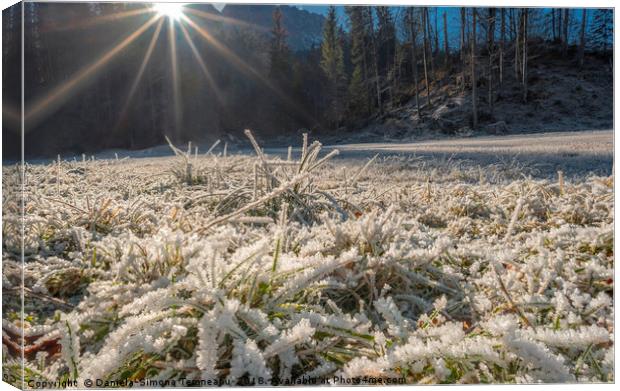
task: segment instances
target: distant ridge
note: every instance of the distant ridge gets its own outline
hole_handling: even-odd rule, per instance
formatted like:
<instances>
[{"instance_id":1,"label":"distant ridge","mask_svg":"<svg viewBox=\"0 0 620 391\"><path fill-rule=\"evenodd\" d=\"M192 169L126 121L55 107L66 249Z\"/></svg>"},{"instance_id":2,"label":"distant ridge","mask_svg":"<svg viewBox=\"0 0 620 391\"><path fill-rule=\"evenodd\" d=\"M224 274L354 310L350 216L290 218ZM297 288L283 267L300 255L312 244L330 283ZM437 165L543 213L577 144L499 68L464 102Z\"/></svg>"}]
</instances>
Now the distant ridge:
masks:
<instances>
[{"instance_id":1,"label":"distant ridge","mask_svg":"<svg viewBox=\"0 0 620 391\"><path fill-rule=\"evenodd\" d=\"M283 15L282 21L284 26L288 33L288 44L291 49L296 51L309 49L314 45L320 45L323 25L325 19L322 15L292 6L282 5L280 8ZM273 13L276 7L273 5L261 5L257 4L247 5L227 4L223 10L222 15L263 27L270 31L273 25Z\"/></svg>"}]
</instances>

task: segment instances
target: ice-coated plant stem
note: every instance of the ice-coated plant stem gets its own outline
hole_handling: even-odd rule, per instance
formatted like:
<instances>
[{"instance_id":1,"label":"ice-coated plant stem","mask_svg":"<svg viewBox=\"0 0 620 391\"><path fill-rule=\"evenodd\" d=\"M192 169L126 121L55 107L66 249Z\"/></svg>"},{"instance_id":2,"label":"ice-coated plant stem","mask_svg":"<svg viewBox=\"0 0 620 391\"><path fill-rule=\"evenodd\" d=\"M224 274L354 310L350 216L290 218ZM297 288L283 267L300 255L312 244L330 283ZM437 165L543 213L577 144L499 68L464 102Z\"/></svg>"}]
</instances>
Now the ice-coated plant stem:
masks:
<instances>
[{"instance_id":1,"label":"ice-coated plant stem","mask_svg":"<svg viewBox=\"0 0 620 391\"><path fill-rule=\"evenodd\" d=\"M206 155L207 155L211 154L214 149L220 144L220 139L217 139L211 146L207 151L205 154Z\"/></svg>"},{"instance_id":2,"label":"ice-coated plant stem","mask_svg":"<svg viewBox=\"0 0 620 391\"><path fill-rule=\"evenodd\" d=\"M522 196L517 201L516 205L514 210L504 238L504 241L509 241L512 236L514 229L515 226L521 212L521 209L524 201Z\"/></svg>"},{"instance_id":3,"label":"ice-coated plant stem","mask_svg":"<svg viewBox=\"0 0 620 391\"><path fill-rule=\"evenodd\" d=\"M307 178L307 174L302 174L295 177L290 181L281 185L270 193L248 204L231 213L215 219L208 223L203 227L198 230L199 233L203 233L213 227L223 223L260 205L282 194L290 189L290 188L304 179Z\"/></svg>"},{"instance_id":4,"label":"ice-coated plant stem","mask_svg":"<svg viewBox=\"0 0 620 391\"><path fill-rule=\"evenodd\" d=\"M301 160L303 161L305 158L308 151L308 134L303 132L302 139L303 137L302 148Z\"/></svg>"}]
</instances>

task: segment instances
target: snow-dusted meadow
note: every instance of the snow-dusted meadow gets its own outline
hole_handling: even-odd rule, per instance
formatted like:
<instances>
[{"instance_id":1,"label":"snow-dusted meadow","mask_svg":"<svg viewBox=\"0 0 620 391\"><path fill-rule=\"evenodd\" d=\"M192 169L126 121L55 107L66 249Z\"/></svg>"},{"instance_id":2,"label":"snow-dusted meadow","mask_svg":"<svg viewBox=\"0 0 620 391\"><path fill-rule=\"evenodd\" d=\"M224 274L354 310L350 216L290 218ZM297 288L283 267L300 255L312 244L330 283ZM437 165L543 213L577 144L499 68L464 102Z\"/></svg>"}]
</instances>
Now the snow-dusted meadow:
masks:
<instances>
[{"instance_id":1,"label":"snow-dusted meadow","mask_svg":"<svg viewBox=\"0 0 620 391\"><path fill-rule=\"evenodd\" d=\"M177 150L174 157L58 161L26 166L25 233L25 387L59 385L41 382L101 380L101 387L124 385L188 385L180 379L229 384L284 384L310 382L340 384L451 383L612 382L613 378L613 177L591 174L611 171L611 167L582 167L565 174L542 170L517 158L481 165L449 157L432 159L386 152L373 159L367 156L341 157L310 141L289 156L264 155L256 144L256 153L224 156L221 144L208 155ZM20 225L15 167L3 167L3 307L4 372L20 377L19 341ZM579 159L551 151L544 159Z\"/></svg>"}]
</instances>

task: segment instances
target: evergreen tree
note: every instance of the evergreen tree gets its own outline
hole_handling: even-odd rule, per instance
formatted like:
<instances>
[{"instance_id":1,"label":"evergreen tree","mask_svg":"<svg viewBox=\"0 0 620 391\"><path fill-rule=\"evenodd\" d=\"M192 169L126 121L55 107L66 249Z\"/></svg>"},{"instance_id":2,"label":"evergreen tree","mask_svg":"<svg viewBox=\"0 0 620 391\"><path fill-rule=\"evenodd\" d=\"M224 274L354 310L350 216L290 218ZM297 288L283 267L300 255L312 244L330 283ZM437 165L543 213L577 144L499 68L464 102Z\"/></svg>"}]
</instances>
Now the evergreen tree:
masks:
<instances>
[{"instance_id":1,"label":"evergreen tree","mask_svg":"<svg viewBox=\"0 0 620 391\"><path fill-rule=\"evenodd\" d=\"M326 77L328 85L327 88L327 105L326 116L330 126L339 126L343 112L342 108L343 104L342 94L345 81L344 62L342 43L339 36L339 31L337 23L336 10L334 6L330 6L326 20L324 24L323 37L321 48L322 59L320 65Z\"/></svg>"},{"instance_id":2,"label":"evergreen tree","mask_svg":"<svg viewBox=\"0 0 620 391\"><path fill-rule=\"evenodd\" d=\"M356 118L369 115L369 93L366 49L367 33L365 28L363 12L361 7L346 7L346 11L349 19L350 43L351 51L351 61L353 69L348 89L348 112Z\"/></svg>"},{"instance_id":3,"label":"evergreen tree","mask_svg":"<svg viewBox=\"0 0 620 391\"><path fill-rule=\"evenodd\" d=\"M364 25L368 30L368 37L370 56L370 62L372 69L372 76L374 87L374 92L376 95L376 107L381 115L383 112L383 106L381 82L381 77L379 73L379 59L377 38L374 27L375 24L373 16L372 7L362 7L362 12Z\"/></svg>"},{"instance_id":4,"label":"evergreen tree","mask_svg":"<svg viewBox=\"0 0 620 391\"><path fill-rule=\"evenodd\" d=\"M350 114L356 119L369 115L368 114L369 109L368 104L368 92L364 81L363 70L359 65L356 65L353 71L348 89L348 109Z\"/></svg>"},{"instance_id":5,"label":"evergreen tree","mask_svg":"<svg viewBox=\"0 0 620 391\"><path fill-rule=\"evenodd\" d=\"M282 15L280 7L276 7L273 14L273 27L271 31L270 64L270 75L272 79L280 83L289 79L291 69L290 54L286 41L287 33L282 24Z\"/></svg>"},{"instance_id":6,"label":"evergreen tree","mask_svg":"<svg viewBox=\"0 0 620 391\"><path fill-rule=\"evenodd\" d=\"M389 93L389 100L393 102L394 92L394 87L396 76L396 32L392 16L388 7L379 6L375 8L377 16L377 36L378 54L379 74L384 77L387 83L387 90Z\"/></svg>"},{"instance_id":7,"label":"evergreen tree","mask_svg":"<svg viewBox=\"0 0 620 391\"><path fill-rule=\"evenodd\" d=\"M613 42L613 9L597 9L594 14L594 24L591 34L591 41L594 47L603 51L606 52Z\"/></svg>"},{"instance_id":8,"label":"evergreen tree","mask_svg":"<svg viewBox=\"0 0 620 391\"><path fill-rule=\"evenodd\" d=\"M389 7L380 6L375 7L377 18L377 38L379 61L379 73L387 75L392 69L396 43L396 39L395 28L389 8Z\"/></svg>"}]
</instances>

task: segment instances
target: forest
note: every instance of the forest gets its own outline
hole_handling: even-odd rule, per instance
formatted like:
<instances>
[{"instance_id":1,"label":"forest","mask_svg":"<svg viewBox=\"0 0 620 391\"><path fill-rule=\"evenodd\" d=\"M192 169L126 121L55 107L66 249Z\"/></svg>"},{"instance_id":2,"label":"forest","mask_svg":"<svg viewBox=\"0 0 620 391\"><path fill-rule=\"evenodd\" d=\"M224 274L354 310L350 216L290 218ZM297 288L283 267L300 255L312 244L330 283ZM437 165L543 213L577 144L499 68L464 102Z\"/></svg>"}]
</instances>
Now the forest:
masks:
<instances>
[{"instance_id":1,"label":"forest","mask_svg":"<svg viewBox=\"0 0 620 391\"><path fill-rule=\"evenodd\" d=\"M24 7L25 156L54 156L58 153L84 153L113 148L140 149L165 143L165 135L177 142L211 142L224 136L232 144L243 137L241 131L250 127L261 141L285 144L304 130L345 140L369 129L379 130L371 134L396 138L419 134L423 135L603 128L612 127L612 84L613 9L483 8L356 6L330 7L325 16L291 6L227 5L221 11L208 4L184 4L181 20L153 21L151 3L89 3L75 4L27 2ZM3 111L4 157L19 157L19 117L21 8L14 6L3 11ZM564 91L562 85L582 90ZM553 97L548 90L556 86L558 90Z\"/></svg>"},{"instance_id":2,"label":"forest","mask_svg":"<svg viewBox=\"0 0 620 391\"><path fill-rule=\"evenodd\" d=\"M614 250L613 10L604 9L257 6L162 3L27 3L3 11L2 323L2 379L17 387L50 389L214 386L593 383L615 383ZM22 125L25 161L20 161Z\"/></svg>"}]
</instances>

